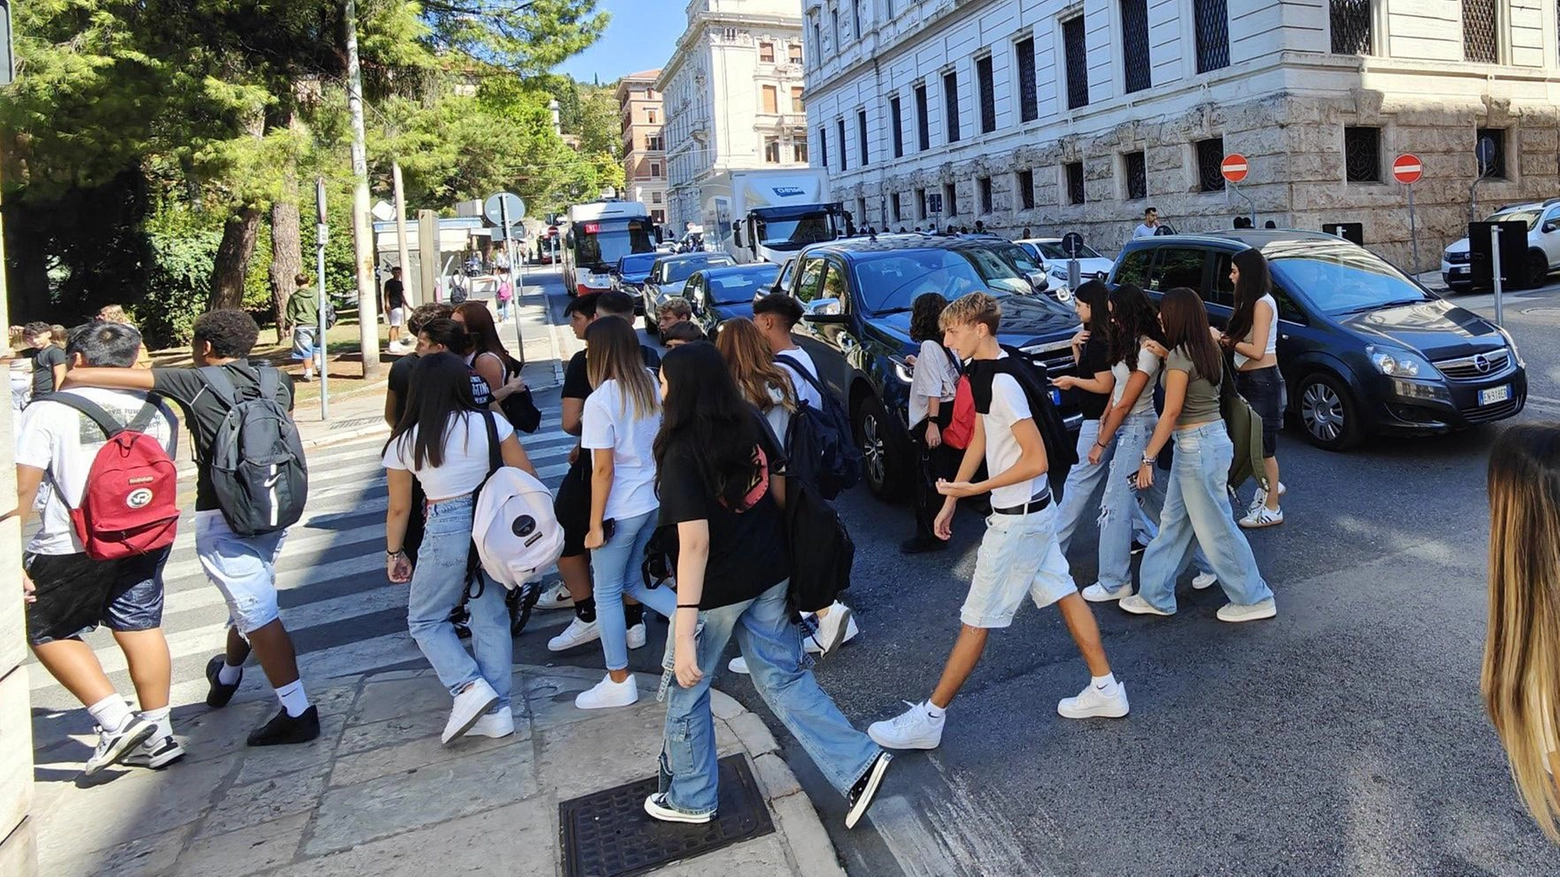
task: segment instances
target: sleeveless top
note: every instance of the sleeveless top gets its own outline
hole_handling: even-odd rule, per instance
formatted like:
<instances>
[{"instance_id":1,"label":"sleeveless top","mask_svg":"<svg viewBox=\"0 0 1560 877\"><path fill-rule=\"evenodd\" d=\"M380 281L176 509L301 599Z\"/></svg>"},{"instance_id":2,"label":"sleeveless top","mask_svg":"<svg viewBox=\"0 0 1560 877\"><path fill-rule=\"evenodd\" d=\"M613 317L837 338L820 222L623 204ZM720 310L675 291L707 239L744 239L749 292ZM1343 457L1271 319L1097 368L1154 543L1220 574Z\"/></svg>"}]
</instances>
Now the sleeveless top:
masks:
<instances>
[{"instance_id":1,"label":"sleeveless top","mask_svg":"<svg viewBox=\"0 0 1560 877\"><path fill-rule=\"evenodd\" d=\"M1259 299L1259 303L1265 302L1271 310L1273 315L1268 328L1268 333L1265 348L1265 355L1270 355L1276 353L1276 344L1278 332L1278 311L1274 297L1270 294L1266 294ZM1238 369L1254 359L1235 351L1234 356L1235 367ZM1255 330L1254 325L1253 328L1242 341L1247 344L1254 341L1253 335Z\"/></svg>"}]
</instances>

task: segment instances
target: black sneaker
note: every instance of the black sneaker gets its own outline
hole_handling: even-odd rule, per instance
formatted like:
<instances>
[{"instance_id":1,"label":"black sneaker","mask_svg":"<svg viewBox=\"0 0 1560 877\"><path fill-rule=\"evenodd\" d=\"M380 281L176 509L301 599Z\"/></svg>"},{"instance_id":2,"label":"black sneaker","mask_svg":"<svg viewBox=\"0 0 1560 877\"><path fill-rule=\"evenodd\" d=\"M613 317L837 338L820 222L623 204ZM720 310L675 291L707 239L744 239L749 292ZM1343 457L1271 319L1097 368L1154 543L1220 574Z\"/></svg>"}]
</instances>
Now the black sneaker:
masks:
<instances>
[{"instance_id":1,"label":"black sneaker","mask_svg":"<svg viewBox=\"0 0 1560 877\"><path fill-rule=\"evenodd\" d=\"M881 785L883 777L892 758L888 752L880 752L877 758L862 777L853 785L847 795L849 806L845 821L847 829L853 828L870 807Z\"/></svg>"},{"instance_id":2,"label":"black sneaker","mask_svg":"<svg viewBox=\"0 0 1560 877\"><path fill-rule=\"evenodd\" d=\"M290 745L312 741L320 735L320 725L317 706L311 705L304 713L297 717L290 717L284 708L266 724L252 732L248 737L247 742L249 746Z\"/></svg>"},{"instance_id":3,"label":"black sneaker","mask_svg":"<svg viewBox=\"0 0 1560 877\"><path fill-rule=\"evenodd\" d=\"M933 537L916 537L901 543L900 548L900 553L907 555L939 551L946 549L947 543L940 539Z\"/></svg>"},{"instance_id":4,"label":"black sneaker","mask_svg":"<svg viewBox=\"0 0 1560 877\"><path fill-rule=\"evenodd\" d=\"M210 684L210 688L206 700L207 705L213 708L221 708L226 706L237 692L242 681L242 669L240 669L240 680L230 685L222 684L219 679L219 672L225 664L225 656L219 655L211 658L206 667L206 676Z\"/></svg>"}]
</instances>

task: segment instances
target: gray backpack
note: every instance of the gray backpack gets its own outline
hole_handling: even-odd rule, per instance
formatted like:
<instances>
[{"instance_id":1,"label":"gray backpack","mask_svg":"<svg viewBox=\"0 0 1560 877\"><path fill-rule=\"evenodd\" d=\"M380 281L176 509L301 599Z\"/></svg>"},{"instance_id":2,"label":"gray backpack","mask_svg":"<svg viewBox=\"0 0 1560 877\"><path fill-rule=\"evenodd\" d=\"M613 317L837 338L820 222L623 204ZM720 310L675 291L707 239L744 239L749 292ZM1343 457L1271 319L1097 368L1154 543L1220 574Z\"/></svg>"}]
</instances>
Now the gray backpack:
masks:
<instances>
[{"instance_id":1,"label":"gray backpack","mask_svg":"<svg viewBox=\"0 0 1560 877\"><path fill-rule=\"evenodd\" d=\"M197 370L207 387L228 410L209 448L201 449L220 508L230 529L239 536L252 536L284 529L301 518L307 499L307 473L305 457L297 429L285 408L276 400L280 376L273 367L259 366L258 394L252 391L242 399L230 376L221 367L204 367Z\"/></svg>"}]
</instances>

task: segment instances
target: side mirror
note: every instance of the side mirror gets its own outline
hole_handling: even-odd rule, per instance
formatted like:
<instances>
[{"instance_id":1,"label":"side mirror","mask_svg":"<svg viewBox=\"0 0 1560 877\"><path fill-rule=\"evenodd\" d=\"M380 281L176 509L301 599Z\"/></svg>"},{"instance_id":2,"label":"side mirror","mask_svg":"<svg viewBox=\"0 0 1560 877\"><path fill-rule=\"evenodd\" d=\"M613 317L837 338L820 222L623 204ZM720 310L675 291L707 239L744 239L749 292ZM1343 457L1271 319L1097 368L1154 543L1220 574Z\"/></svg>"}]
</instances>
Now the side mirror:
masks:
<instances>
[{"instance_id":1,"label":"side mirror","mask_svg":"<svg viewBox=\"0 0 1560 877\"><path fill-rule=\"evenodd\" d=\"M1049 279L1047 275L1044 271L1028 272L1027 277L1035 292L1042 293L1048 289L1049 285Z\"/></svg>"},{"instance_id":2,"label":"side mirror","mask_svg":"<svg viewBox=\"0 0 1560 877\"><path fill-rule=\"evenodd\" d=\"M1541 229L1543 233L1551 233L1560 228L1560 221L1551 220L1544 223Z\"/></svg>"},{"instance_id":3,"label":"side mirror","mask_svg":"<svg viewBox=\"0 0 1560 877\"><path fill-rule=\"evenodd\" d=\"M732 225L733 242L736 247L740 248L743 246L742 239L742 220L735 220Z\"/></svg>"},{"instance_id":4,"label":"side mirror","mask_svg":"<svg viewBox=\"0 0 1560 877\"><path fill-rule=\"evenodd\" d=\"M835 298L819 298L805 305L803 319L813 323L824 324L835 324L847 322L841 301Z\"/></svg>"}]
</instances>

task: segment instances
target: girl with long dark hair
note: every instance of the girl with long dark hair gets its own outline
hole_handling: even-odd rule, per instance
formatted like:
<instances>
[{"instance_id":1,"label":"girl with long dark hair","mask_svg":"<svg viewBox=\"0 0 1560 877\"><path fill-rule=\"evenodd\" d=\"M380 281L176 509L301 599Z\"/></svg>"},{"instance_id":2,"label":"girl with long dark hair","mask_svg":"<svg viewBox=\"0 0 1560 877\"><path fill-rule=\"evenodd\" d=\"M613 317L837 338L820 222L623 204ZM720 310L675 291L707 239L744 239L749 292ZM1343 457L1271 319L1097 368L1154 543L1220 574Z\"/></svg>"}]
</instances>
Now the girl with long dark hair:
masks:
<instances>
[{"instance_id":1,"label":"girl with long dark hair","mask_svg":"<svg viewBox=\"0 0 1560 877\"><path fill-rule=\"evenodd\" d=\"M1071 344L1073 361L1078 374L1057 376L1050 383L1061 390L1077 390L1082 421L1078 434L1076 451L1079 462L1069 470L1056 518L1056 534L1064 555L1078 523L1090 512L1099 510L1098 500L1113 454L1114 443L1107 443L1096 462L1091 462L1090 455L1099 439L1101 420L1109 406L1117 380L1111 370L1108 339L1111 331L1108 287L1100 280L1091 280L1080 285L1074 294L1073 304L1081 325Z\"/></svg>"},{"instance_id":2,"label":"girl with long dark hair","mask_svg":"<svg viewBox=\"0 0 1560 877\"><path fill-rule=\"evenodd\" d=\"M471 583L467 575L473 521L474 493L489 474L491 442L496 435L503 464L536 474L512 427L502 418L480 408L473 399L470 370L460 356L445 351L423 355L414 371L406 409L382 452L388 480L389 505L386 520L387 575L393 583L409 583L408 624L411 635L455 700L441 739L447 745L466 733L497 738L514 732L510 701L512 641L504 590L478 569ZM450 617L469 587L478 591L467 603L474 656L465 652ZM415 570L404 550L404 539L411 514L425 515L424 533ZM412 487L414 477L428 496L423 509L412 509Z\"/></svg>"},{"instance_id":3,"label":"girl with long dark hair","mask_svg":"<svg viewBox=\"0 0 1560 877\"><path fill-rule=\"evenodd\" d=\"M703 824L714 817L718 801L717 750L708 691L722 652L735 635L759 692L825 776L848 799L847 827L853 827L873 801L891 757L851 726L806 667L800 632L786 603L790 566L783 512L786 497L782 451L773 435L740 392L715 346L697 341L668 352L662 364L663 423L654 445L661 524L677 528L676 609L668 644L665 740L660 758L661 790L647 798L644 808L654 819Z\"/></svg>"},{"instance_id":4,"label":"girl with long dark hair","mask_svg":"<svg viewBox=\"0 0 1560 877\"><path fill-rule=\"evenodd\" d=\"M520 373L520 366L509 353L499 337L493 317L485 303L478 301L466 301L455 308L451 318L464 327L470 339L470 348L466 351L468 365L488 383L489 390L499 399L499 390Z\"/></svg>"},{"instance_id":5,"label":"girl with long dark hair","mask_svg":"<svg viewBox=\"0 0 1560 877\"><path fill-rule=\"evenodd\" d=\"M901 545L901 553L912 554L945 549L948 543L934 535L932 524L943 503L935 488L936 480L951 478L957 469L960 453L943 443L941 431L951 423L954 398L959 376L959 365L954 355L943 346L939 319L948 302L940 293L931 292L918 295L913 303L910 325L911 340L921 345L913 366L908 415L911 436L919 465L915 480L915 532L913 537Z\"/></svg>"},{"instance_id":6,"label":"girl with long dark hair","mask_svg":"<svg viewBox=\"0 0 1560 877\"><path fill-rule=\"evenodd\" d=\"M1164 408L1138 464L1136 483L1141 492L1155 483L1155 462L1158 454L1174 436L1176 452L1157 534L1143 555L1138 593L1120 599L1120 608L1134 614L1172 615L1176 611L1175 582L1196 547L1200 547L1230 602L1217 611L1220 621L1243 622L1275 617L1274 595L1260 573L1248 542L1233 517L1226 487L1234 449L1221 416L1219 387L1225 373L1222 355L1212 337L1204 304L1195 292L1183 287L1167 291L1161 303L1160 317L1165 335L1164 345L1149 341L1145 346L1166 358Z\"/></svg>"},{"instance_id":7,"label":"girl with long dark hair","mask_svg":"<svg viewBox=\"0 0 1560 877\"><path fill-rule=\"evenodd\" d=\"M1248 249L1233 255L1230 277L1234 288L1235 307L1225 332L1213 331L1220 346L1233 352L1236 372L1236 390L1262 419L1264 483L1276 489L1268 490L1260 484L1246 515L1238 523L1248 529L1264 528L1283 523L1284 517L1279 501L1285 492L1276 457L1276 437L1282 422L1283 381L1277 360L1278 313L1276 301L1272 294L1271 274L1266 258L1257 249Z\"/></svg>"}]
</instances>

